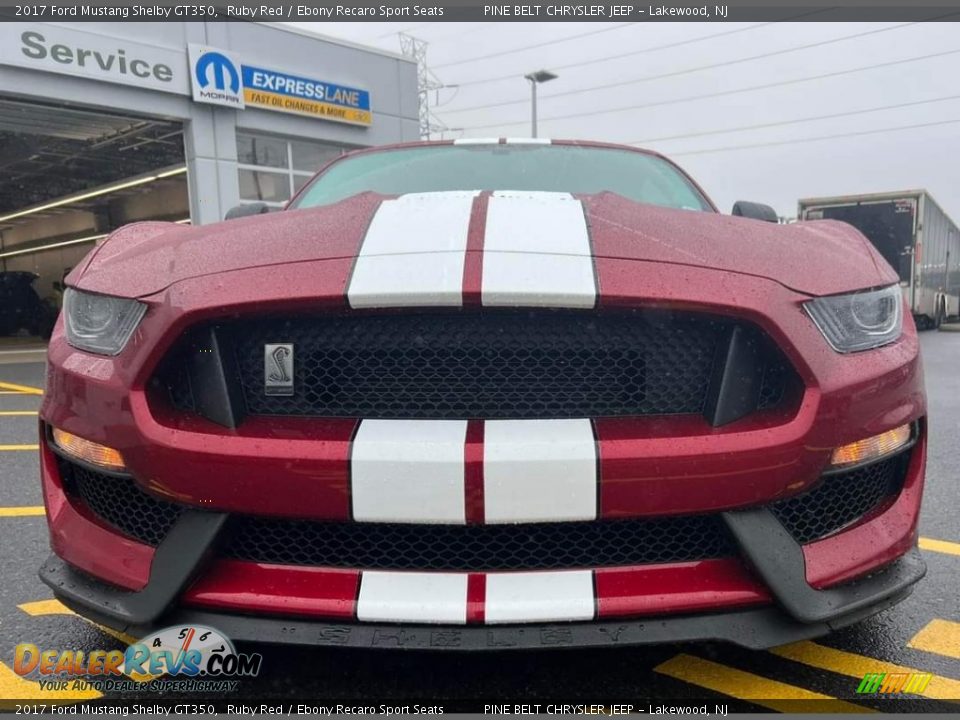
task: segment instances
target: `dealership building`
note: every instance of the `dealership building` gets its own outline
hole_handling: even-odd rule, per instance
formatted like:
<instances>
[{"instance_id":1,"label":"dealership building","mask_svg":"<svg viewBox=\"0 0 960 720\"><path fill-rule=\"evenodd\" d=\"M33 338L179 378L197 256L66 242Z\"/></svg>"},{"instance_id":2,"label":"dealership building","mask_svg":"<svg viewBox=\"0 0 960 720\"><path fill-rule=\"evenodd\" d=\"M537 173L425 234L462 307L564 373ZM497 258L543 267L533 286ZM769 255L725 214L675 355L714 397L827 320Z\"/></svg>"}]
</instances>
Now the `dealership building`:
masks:
<instances>
[{"instance_id":1,"label":"dealership building","mask_svg":"<svg viewBox=\"0 0 960 720\"><path fill-rule=\"evenodd\" d=\"M0 23L0 271L33 271L40 276L34 285L41 296L53 295L53 285L110 231L133 221L160 220L201 224L219 221L233 205L258 201L279 208L324 162L351 148L418 139L418 96L416 64L408 58L271 24L245 22L37 23Z\"/></svg>"}]
</instances>

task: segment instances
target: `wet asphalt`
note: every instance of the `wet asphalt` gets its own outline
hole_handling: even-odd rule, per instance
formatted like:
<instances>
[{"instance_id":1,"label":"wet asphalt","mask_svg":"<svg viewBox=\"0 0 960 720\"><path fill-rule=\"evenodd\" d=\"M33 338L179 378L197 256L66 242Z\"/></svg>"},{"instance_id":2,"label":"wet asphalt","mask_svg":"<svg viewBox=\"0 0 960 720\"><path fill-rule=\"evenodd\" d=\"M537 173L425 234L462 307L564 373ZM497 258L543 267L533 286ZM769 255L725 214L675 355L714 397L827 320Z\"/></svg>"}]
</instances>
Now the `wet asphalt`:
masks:
<instances>
[{"instance_id":1,"label":"wet asphalt","mask_svg":"<svg viewBox=\"0 0 960 720\"><path fill-rule=\"evenodd\" d=\"M241 649L263 653L263 670L257 679L246 680L230 701L381 701L397 704L473 700L484 702L637 702L641 708L661 700L717 704L745 701L757 709L791 709L785 699L835 699L868 707L939 711L959 709L942 699L960 699L960 353L960 332L928 332L921 334L929 405L929 455L920 536L942 542L923 552L929 574L902 604L834 635L778 652L756 652L716 643L627 648L464 654L301 648L261 645ZM80 617L57 612L57 606L35 604L53 597L36 573L49 551L43 515L3 513L5 508L36 508L42 504L36 451L17 449L0 451L0 699L45 699L35 682L25 684L11 672L15 644L29 641L43 648L95 650L124 647L122 643ZM42 362L4 362L0 350L0 448L35 445L37 417L29 413L38 410L42 396L3 389L2 383L41 388L45 379ZM864 672L893 672L904 669L934 674L925 697L894 706L888 700L855 694Z\"/></svg>"}]
</instances>

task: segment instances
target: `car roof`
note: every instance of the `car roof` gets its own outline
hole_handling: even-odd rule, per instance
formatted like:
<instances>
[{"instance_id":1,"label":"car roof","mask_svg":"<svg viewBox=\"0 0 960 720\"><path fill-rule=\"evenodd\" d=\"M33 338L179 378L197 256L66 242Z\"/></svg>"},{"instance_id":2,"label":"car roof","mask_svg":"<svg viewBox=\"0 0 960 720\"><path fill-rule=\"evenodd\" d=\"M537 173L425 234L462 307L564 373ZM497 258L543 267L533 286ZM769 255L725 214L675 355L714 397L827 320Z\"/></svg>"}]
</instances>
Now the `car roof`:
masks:
<instances>
[{"instance_id":1,"label":"car roof","mask_svg":"<svg viewBox=\"0 0 960 720\"><path fill-rule=\"evenodd\" d=\"M403 142L370 147L357 148L346 151L342 157L375 152L417 147L466 145L464 146L497 144L516 145L554 145L588 147L615 149L650 155L669 160L667 157L657 151L630 145L601 141L573 139L536 138L516 137L487 137L485 138L464 138L445 140L426 140Z\"/></svg>"}]
</instances>

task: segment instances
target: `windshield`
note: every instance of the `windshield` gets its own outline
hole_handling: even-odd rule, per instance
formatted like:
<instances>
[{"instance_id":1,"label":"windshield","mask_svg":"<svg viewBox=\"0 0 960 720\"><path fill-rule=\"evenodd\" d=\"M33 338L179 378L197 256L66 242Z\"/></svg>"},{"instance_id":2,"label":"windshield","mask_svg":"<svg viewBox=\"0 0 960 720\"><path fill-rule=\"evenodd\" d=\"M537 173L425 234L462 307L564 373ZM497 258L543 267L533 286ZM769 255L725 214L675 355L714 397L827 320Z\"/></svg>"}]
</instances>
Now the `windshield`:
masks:
<instances>
[{"instance_id":1,"label":"windshield","mask_svg":"<svg viewBox=\"0 0 960 720\"><path fill-rule=\"evenodd\" d=\"M456 190L505 190L586 193L612 192L636 201L674 208L711 211L710 204L688 179L668 162L653 155L621 149L545 144L485 144L481 145L432 145L358 154L336 162L314 180L290 206L297 209L330 204L366 191L389 195Z\"/></svg>"}]
</instances>

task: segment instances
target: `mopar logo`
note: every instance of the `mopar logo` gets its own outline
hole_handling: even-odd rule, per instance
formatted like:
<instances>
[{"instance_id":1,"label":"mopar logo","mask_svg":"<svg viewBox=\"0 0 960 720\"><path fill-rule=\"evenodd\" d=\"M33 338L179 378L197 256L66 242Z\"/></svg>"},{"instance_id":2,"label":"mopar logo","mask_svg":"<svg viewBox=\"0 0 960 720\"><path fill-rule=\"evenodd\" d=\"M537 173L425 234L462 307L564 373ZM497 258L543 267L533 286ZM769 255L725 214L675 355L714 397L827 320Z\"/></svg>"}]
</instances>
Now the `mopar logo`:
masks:
<instances>
[{"instance_id":1,"label":"mopar logo","mask_svg":"<svg viewBox=\"0 0 960 720\"><path fill-rule=\"evenodd\" d=\"M220 52L206 52L197 63L195 71L197 81L201 88L206 88L211 82L210 78L212 74L214 87L220 91L224 91L229 81L230 91L235 94L239 94L240 84L240 78L239 73L231 61Z\"/></svg>"},{"instance_id":2,"label":"mopar logo","mask_svg":"<svg viewBox=\"0 0 960 720\"><path fill-rule=\"evenodd\" d=\"M222 50L191 44L188 48L193 89L193 97L195 101L241 108L245 107L240 63L228 53Z\"/></svg>"}]
</instances>

